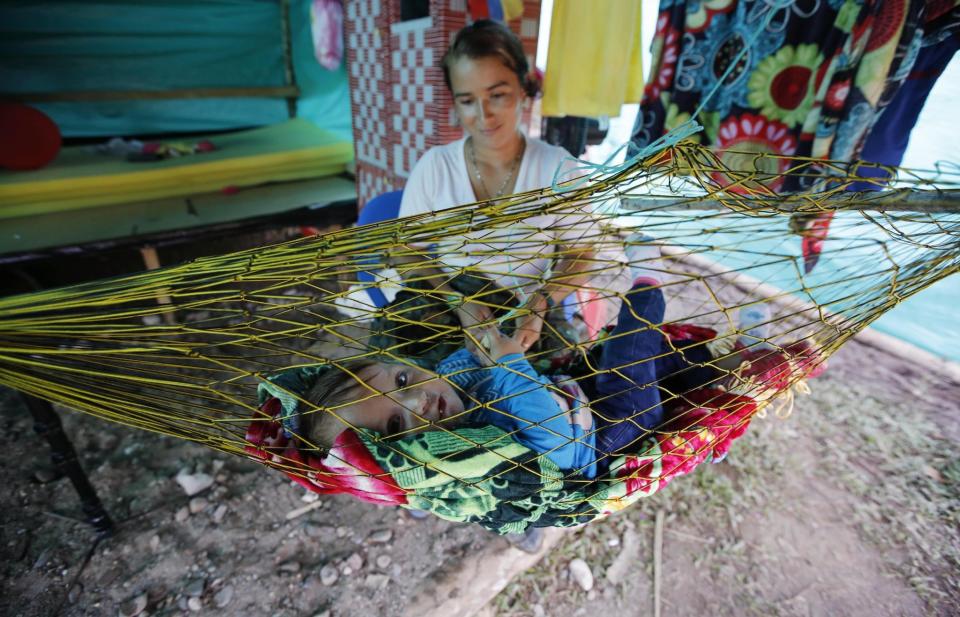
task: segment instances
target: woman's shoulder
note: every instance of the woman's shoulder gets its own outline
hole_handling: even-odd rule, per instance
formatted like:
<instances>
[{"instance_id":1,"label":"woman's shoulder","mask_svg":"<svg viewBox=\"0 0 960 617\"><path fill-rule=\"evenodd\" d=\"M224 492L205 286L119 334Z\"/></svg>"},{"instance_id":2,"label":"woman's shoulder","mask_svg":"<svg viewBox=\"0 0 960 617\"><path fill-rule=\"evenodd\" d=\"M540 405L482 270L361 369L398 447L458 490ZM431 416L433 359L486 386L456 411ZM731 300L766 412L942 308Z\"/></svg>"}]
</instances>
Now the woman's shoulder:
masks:
<instances>
[{"instance_id":1,"label":"woman's shoulder","mask_svg":"<svg viewBox=\"0 0 960 617\"><path fill-rule=\"evenodd\" d=\"M544 142L539 139L527 137L527 148L531 156L543 161L556 164L572 156L564 148Z\"/></svg>"},{"instance_id":2,"label":"woman's shoulder","mask_svg":"<svg viewBox=\"0 0 960 617\"><path fill-rule=\"evenodd\" d=\"M430 147L418 160L417 165L444 165L449 166L458 165L463 155L463 151L465 138L462 138L446 144Z\"/></svg>"},{"instance_id":3,"label":"woman's shoulder","mask_svg":"<svg viewBox=\"0 0 960 617\"><path fill-rule=\"evenodd\" d=\"M566 150L561 147L549 144L538 139L527 137L527 173L531 174L530 179L532 185L537 187L544 186L553 181L555 173L559 169L563 170L561 175L565 178L571 168L576 166L575 160Z\"/></svg>"},{"instance_id":4,"label":"woman's shoulder","mask_svg":"<svg viewBox=\"0 0 960 617\"><path fill-rule=\"evenodd\" d=\"M415 165L404 187L404 194L401 204L400 215L404 216L440 210L471 201L472 192L463 160L463 138L448 144L432 147L424 153Z\"/></svg>"}]
</instances>

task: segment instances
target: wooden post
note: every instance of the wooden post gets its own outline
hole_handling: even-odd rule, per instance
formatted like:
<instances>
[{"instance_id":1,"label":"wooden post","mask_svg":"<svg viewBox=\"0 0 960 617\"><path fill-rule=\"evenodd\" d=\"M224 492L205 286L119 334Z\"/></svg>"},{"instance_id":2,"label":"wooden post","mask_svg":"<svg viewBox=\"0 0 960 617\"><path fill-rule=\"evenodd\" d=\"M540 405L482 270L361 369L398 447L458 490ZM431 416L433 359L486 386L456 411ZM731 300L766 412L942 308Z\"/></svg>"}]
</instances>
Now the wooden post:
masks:
<instances>
[{"instance_id":1,"label":"wooden post","mask_svg":"<svg viewBox=\"0 0 960 617\"><path fill-rule=\"evenodd\" d=\"M140 250L145 266L147 270L155 270L161 267L158 254L154 246L148 245L143 245ZM162 313L165 324L172 325L176 323L175 315L173 309ZM171 297L164 294L157 295L157 304L164 305L173 305Z\"/></svg>"}]
</instances>

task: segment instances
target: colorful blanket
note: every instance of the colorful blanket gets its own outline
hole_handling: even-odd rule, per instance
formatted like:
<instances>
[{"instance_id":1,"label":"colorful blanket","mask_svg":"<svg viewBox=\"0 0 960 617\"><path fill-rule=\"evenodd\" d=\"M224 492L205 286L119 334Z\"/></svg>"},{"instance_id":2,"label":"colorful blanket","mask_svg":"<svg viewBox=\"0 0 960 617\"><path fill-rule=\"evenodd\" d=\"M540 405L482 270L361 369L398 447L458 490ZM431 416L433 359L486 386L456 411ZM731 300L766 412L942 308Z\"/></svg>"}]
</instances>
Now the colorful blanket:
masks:
<instances>
[{"instance_id":1,"label":"colorful blanket","mask_svg":"<svg viewBox=\"0 0 960 617\"><path fill-rule=\"evenodd\" d=\"M563 472L546 457L514 441L504 431L492 426L471 426L425 432L396 440L386 440L370 430L345 430L326 454L315 456L300 448L299 440L285 433L279 418L285 413L296 412L298 397L308 391L318 371L309 367L283 372L260 386L261 407L248 428L246 452L257 460L280 469L305 488L320 493L346 493L368 502L428 511L447 520L477 523L497 533L518 533L529 527L570 527L604 517L662 489L675 478L687 474L703 462L723 459L734 441L746 431L757 404L749 397L709 387L686 394L682 405L672 408L673 423L661 434L649 437L631 454L612 457L606 472L592 480ZM690 335L692 331L681 329L673 334Z\"/></svg>"}]
</instances>

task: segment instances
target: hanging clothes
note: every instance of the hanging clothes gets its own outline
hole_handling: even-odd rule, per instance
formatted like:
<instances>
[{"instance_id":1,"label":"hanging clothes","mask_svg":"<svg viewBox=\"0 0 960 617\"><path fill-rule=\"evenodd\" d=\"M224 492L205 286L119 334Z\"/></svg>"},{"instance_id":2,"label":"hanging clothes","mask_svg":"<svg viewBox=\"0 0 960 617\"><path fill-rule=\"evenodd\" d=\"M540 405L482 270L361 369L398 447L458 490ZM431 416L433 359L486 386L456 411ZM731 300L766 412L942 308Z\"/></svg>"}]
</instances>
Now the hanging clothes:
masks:
<instances>
[{"instance_id":1,"label":"hanging clothes","mask_svg":"<svg viewBox=\"0 0 960 617\"><path fill-rule=\"evenodd\" d=\"M585 2L558 0L553 5L550 39L541 113L545 116L582 116L586 117L617 116L623 103L637 101L643 93L641 30L641 2Z\"/></svg>"},{"instance_id":2,"label":"hanging clothes","mask_svg":"<svg viewBox=\"0 0 960 617\"><path fill-rule=\"evenodd\" d=\"M468 0L468 10L472 20L489 19L506 23L507 22L520 17L523 13L523 0Z\"/></svg>"},{"instance_id":3,"label":"hanging clothes","mask_svg":"<svg viewBox=\"0 0 960 617\"><path fill-rule=\"evenodd\" d=\"M912 69L901 87L870 132L860 156L863 161L890 166L899 166L909 143L910 134L918 119L925 102L936 82L960 47L960 32L954 31L942 39L938 37L929 43L925 40ZM885 168L863 167L857 171L861 177L885 179L889 177L889 173ZM874 180L854 183L849 190L876 190L883 187L886 183Z\"/></svg>"},{"instance_id":4,"label":"hanging clothes","mask_svg":"<svg viewBox=\"0 0 960 617\"><path fill-rule=\"evenodd\" d=\"M337 70L342 62L343 54L343 8L340 0L313 0L310 7L311 34L314 47L314 55L318 63L324 68L331 71Z\"/></svg>"},{"instance_id":5,"label":"hanging clothes","mask_svg":"<svg viewBox=\"0 0 960 617\"><path fill-rule=\"evenodd\" d=\"M705 128L693 138L716 149L729 168L765 166L771 175L784 174L790 166L789 158L756 159L754 153L849 160L857 158L881 112L894 97L913 66L925 36L937 34L929 30L960 5L960 0L801 0L785 3L773 0L662 0L654 39L651 78L645 89L631 141L635 152L686 120L703 104L698 120ZM768 186L776 191L807 190L816 180L814 175L773 178Z\"/></svg>"}]
</instances>

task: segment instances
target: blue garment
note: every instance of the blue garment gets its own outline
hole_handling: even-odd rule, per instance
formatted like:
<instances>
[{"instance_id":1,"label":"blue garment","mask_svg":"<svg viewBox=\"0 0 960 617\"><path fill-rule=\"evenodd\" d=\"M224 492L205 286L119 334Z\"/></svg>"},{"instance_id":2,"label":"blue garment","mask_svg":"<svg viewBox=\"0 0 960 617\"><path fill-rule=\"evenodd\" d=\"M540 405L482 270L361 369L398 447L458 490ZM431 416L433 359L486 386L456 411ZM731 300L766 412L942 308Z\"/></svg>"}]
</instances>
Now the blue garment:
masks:
<instances>
[{"instance_id":1,"label":"blue garment","mask_svg":"<svg viewBox=\"0 0 960 617\"><path fill-rule=\"evenodd\" d=\"M665 309L664 297L660 289L640 285L629 291L621 308L617 325L603 343L598 375L582 383L590 399L571 401L571 413L586 405L593 411L594 429L585 433L577 423L572 423L550 392L558 390L557 383L537 373L520 353L502 357L497 366L485 367L463 347L440 362L436 371L460 390L466 409L476 408L469 421L501 427L520 443L547 456L563 470L574 470L589 478L595 477L600 466L612 454L634 447L666 420L661 398L661 389L680 393L702 387L717 378L717 371L706 363L711 358L704 344L674 350L658 327L662 325Z\"/></svg>"},{"instance_id":2,"label":"blue garment","mask_svg":"<svg viewBox=\"0 0 960 617\"><path fill-rule=\"evenodd\" d=\"M940 41L920 48L915 62L907 77L869 133L860 156L863 161L898 167L907 148L911 131L915 126L928 95L960 46L960 34L953 32ZM886 170L870 167L858 167L855 171L861 177L887 179L889 175ZM847 188L852 191L869 191L887 188L886 182L855 182Z\"/></svg>"},{"instance_id":3,"label":"blue garment","mask_svg":"<svg viewBox=\"0 0 960 617\"><path fill-rule=\"evenodd\" d=\"M522 354L510 354L501 358L496 366L485 367L466 349L462 348L441 361L437 368L438 374L443 375L462 392L466 408L477 407L470 415L470 421L496 426L510 433L512 438L531 449L545 455L562 470L573 470L588 478L596 477L596 434L592 431L585 433L580 425L570 422L567 414L549 392L556 387L552 381L536 372ZM587 401L573 401L570 406L573 412Z\"/></svg>"},{"instance_id":4,"label":"blue garment","mask_svg":"<svg viewBox=\"0 0 960 617\"><path fill-rule=\"evenodd\" d=\"M681 393L705 386L719 377L717 371L706 363L712 358L704 345L695 345L676 350L658 328L663 324L665 302L662 290L640 284L629 291L620 310L617 325L604 342L599 362L600 374L583 384L590 401L597 427L597 451L610 455L634 448L668 419L662 406L661 391Z\"/></svg>"}]
</instances>

